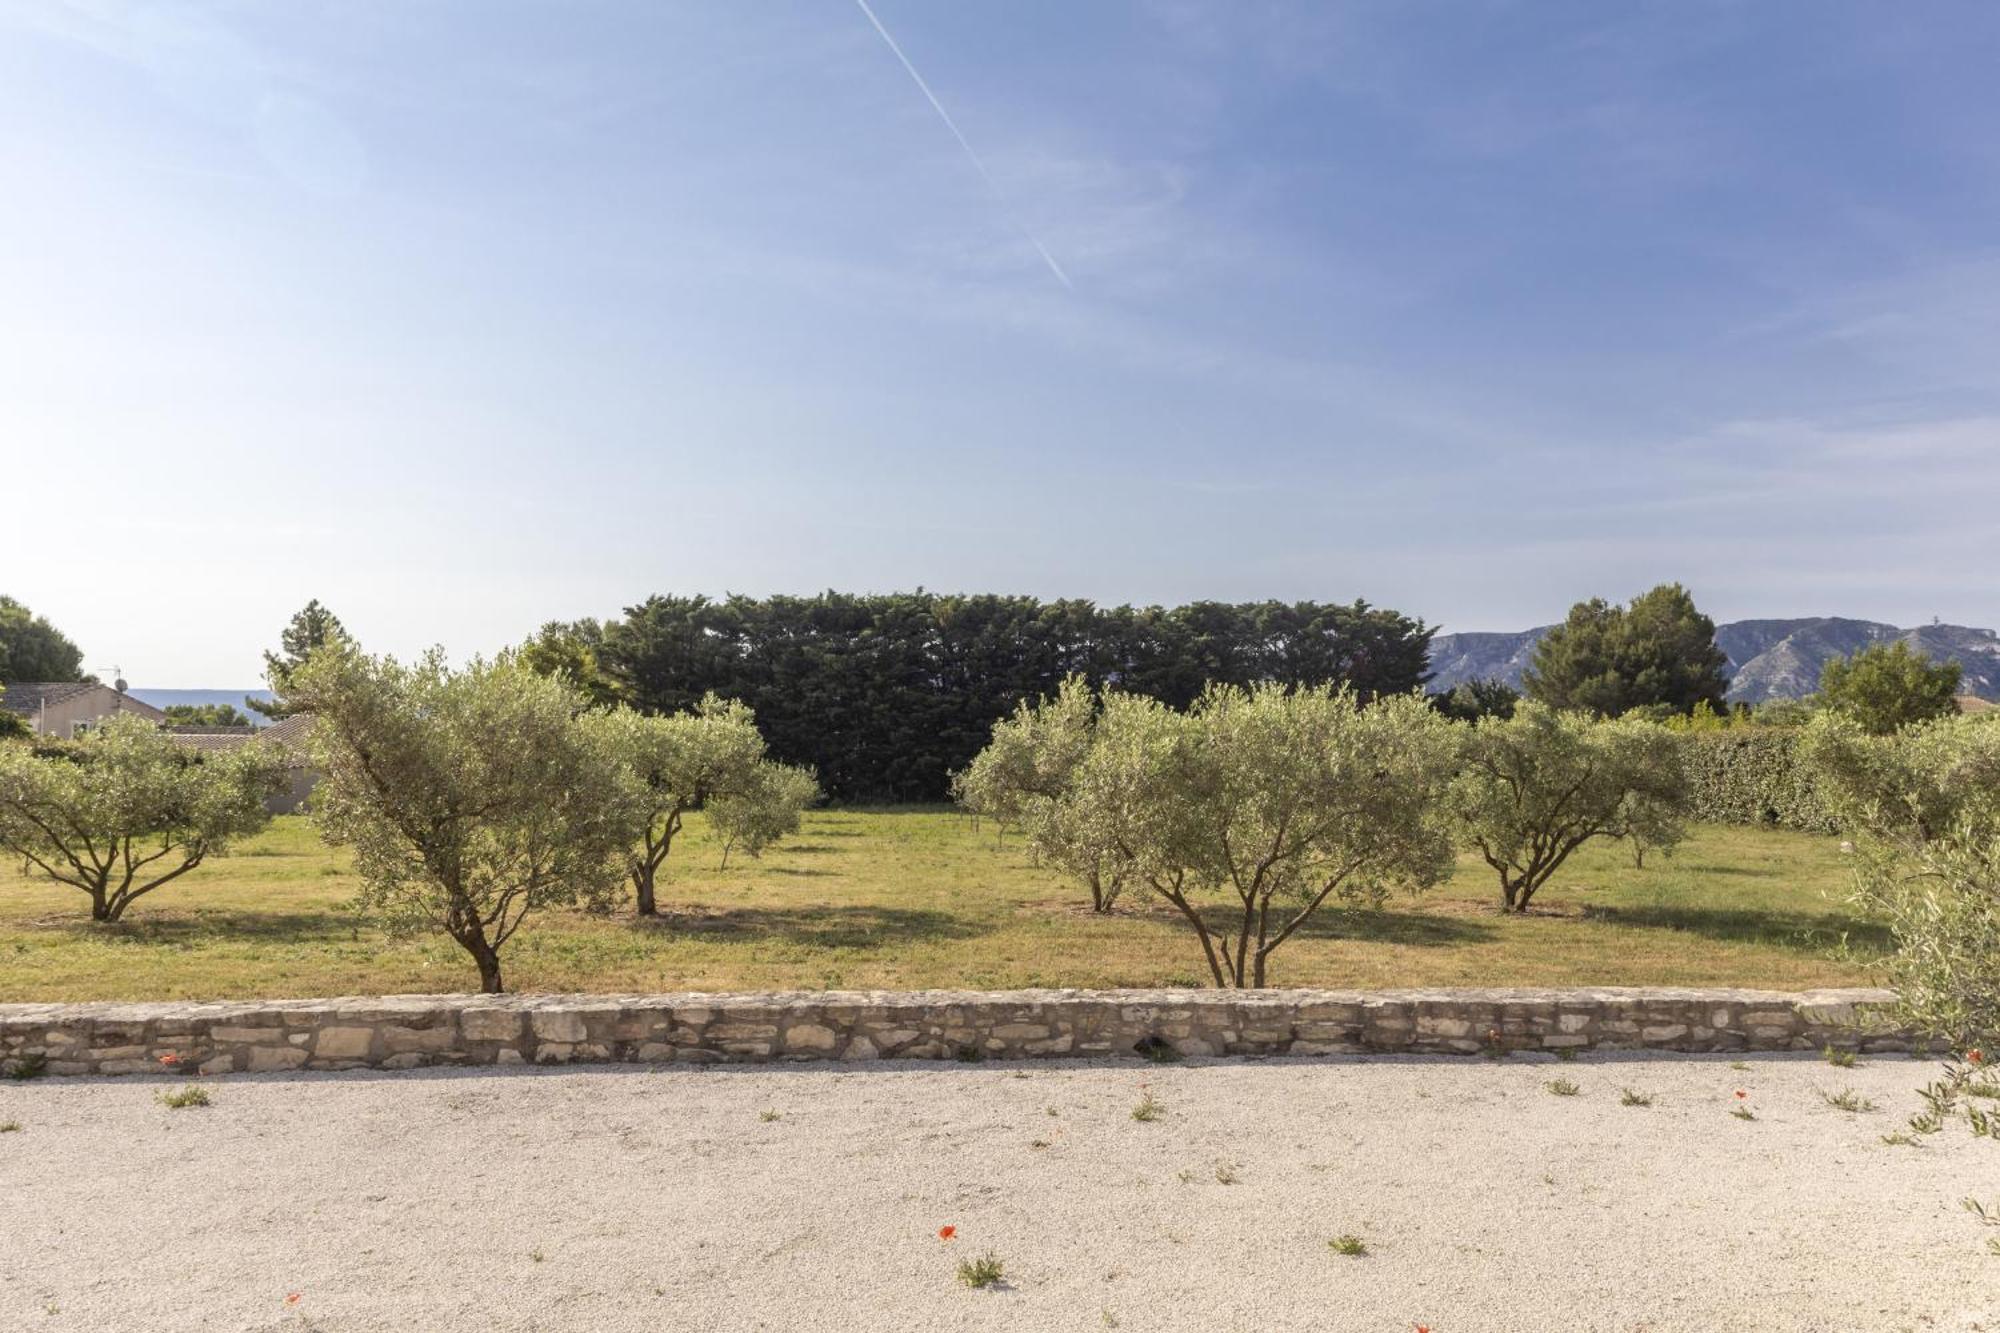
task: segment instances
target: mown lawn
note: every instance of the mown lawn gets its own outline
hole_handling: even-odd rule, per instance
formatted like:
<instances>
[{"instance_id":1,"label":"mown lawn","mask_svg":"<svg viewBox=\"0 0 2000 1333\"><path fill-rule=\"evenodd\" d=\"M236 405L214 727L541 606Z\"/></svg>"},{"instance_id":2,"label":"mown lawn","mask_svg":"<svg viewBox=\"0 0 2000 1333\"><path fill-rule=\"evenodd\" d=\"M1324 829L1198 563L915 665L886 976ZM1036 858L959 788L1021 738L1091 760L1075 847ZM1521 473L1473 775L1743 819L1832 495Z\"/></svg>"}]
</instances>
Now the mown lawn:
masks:
<instances>
[{"instance_id":1,"label":"mown lawn","mask_svg":"<svg viewBox=\"0 0 2000 1333\"><path fill-rule=\"evenodd\" d=\"M1019 842L946 810L835 810L809 813L802 833L762 856L719 868L719 849L697 819L676 848L662 898L665 922L638 924L628 913L549 912L532 919L504 956L511 990L608 991L1069 986L1206 985L1199 948L1166 908L1131 893L1113 917L1093 917L1084 894L1032 864ZM1791 988L1865 981L1861 967L1833 956L1841 937L1863 955L1884 947L1881 928L1853 916L1844 901L1849 872L1835 840L1788 832L1702 826L1671 859L1652 853L1641 871L1623 846L1587 847L1542 895L1528 918L1501 916L1493 873L1467 858L1449 883L1418 897L1398 895L1381 914L1324 913L1274 955L1272 984L1343 986L1671 984ZM344 855L326 850L305 818L285 817L252 843L140 901L118 926L92 926L82 893L23 877L17 863L0 867L0 1001L265 997L469 990L476 980L467 958L444 938L391 939L345 909L357 885Z\"/></svg>"}]
</instances>

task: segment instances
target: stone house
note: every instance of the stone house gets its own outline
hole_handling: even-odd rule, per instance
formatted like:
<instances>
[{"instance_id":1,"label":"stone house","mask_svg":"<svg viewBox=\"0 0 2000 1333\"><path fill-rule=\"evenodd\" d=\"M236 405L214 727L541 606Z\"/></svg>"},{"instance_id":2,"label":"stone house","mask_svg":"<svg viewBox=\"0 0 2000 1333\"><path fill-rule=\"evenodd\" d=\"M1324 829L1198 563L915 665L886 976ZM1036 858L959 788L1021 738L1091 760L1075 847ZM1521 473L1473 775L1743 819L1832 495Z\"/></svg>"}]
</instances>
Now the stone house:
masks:
<instances>
[{"instance_id":1,"label":"stone house","mask_svg":"<svg viewBox=\"0 0 2000 1333\"><path fill-rule=\"evenodd\" d=\"M301 810L316 785L318 774L311 768L304 742L313 722L309 715L293 715L261 729L246 727L203 727L169 728L173 741L186 747L206 752L221 752L252 744L280 747L287 758L288 785L284 792L266 799L265 808L273 814L291 814Z\"/></svg>"}]
</instances>

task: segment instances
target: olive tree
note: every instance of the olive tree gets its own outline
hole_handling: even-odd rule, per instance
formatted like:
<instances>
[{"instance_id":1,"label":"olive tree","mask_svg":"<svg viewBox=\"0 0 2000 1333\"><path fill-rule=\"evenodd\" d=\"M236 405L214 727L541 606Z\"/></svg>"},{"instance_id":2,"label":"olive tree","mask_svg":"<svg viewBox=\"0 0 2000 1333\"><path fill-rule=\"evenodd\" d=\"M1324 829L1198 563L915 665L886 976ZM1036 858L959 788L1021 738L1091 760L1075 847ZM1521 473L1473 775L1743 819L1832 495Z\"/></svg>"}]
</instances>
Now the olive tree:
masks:
<instances>
[{"instance_id":1,"label":"olive tree","mask_svg":"<svg viewBox=\"0 0 2000 1333\"><path fill-rule=\"evenodd\" d=\"M566 680L538 675L507 654L453 670L435 648L413 664L363 654L346 640L334 640L315 650L290 676L285 702L316 716L310 747L321 776L312 813L330 843L352 846L363 887L356 904L393 930L440 929L473 956L483 992L503 990L500 951L533 911L553 905L607 901L620 877L628 826L618 763L599 735L577 718L584 702Z\"/></svg>"},{"instance_id":2,"label":"olive tree","mask_svg":"<svg viewBox=\"0 0 2000 1333\"><path fill-rule=\"evenodd\" d=\"M1121 875L1171 904L1198 939L1212 978L1221 987L1263 987L1271 955L1331 898L1356 907L1381 905L1389 886L1427 887L1449 872L1453 854L1436 803L1450 772L1452 725L1413 693L1363 706L1349 689L1210 686L1184 714L1145 698L1109 693L1072 783L1079 816L1095 821L1121 860ZM1213 894L1229 905L1213 925L1203 906Z\"/></svg>"},{"instance_id":3,"label":"olive tree","mask_svg":"<svg viewBox=\"0 0 2000 1333\"><path fill-rule=\"evenodd\" d=\"M585 724L602 738L621 769L630 838L624 853L625 872L634 887L638 915L657 916L656 881L688 814L713 800L756 795L763 777L760 765L767 763L764 743L748 706L709 694L690 711L651 716L624 707L586 719Z\"/></svg>"},{"instance_id":4,"label":"olive tree","mask_svg":"<svg viewBox=\"0 0 2000 1333\"><path fill-rule=\"evenodd\" d=\"M1510 718L1483 718L1465 733L1458 772L1446 800L1461 835L1499 875L1504 909L1524 913L1535 895L1578 848L1594 838L1631 839L1637 846L1670 849L1681 840L1690 790L1677 737L1660 726L1637 718L1601 721L1579 712L1560 711L1535 701L1522 701Z\"/></svg>"},{"instance_id":5,"label":"olive tree","mask_svg":"<svg viewBox=\"0 0 2000 1333\"><path fill-rule=\"evenodd\" d=\"M1856 904L1888 923L1895 948L1883 965L1903 1015L1914 1027L1959 1045L2000 1038L2000 717L1956 716L1911 726L1893 735L1870 735L1858 721L1836 715L1817 718L1807 729L1802 752L1822 797L1860 844Z\"/></svg>"},{"instance_id":6,"label":"olive tree","mask_svg":"<svg viewBox=\"0 0 2000 1333\"><path fill-rule=\"evenodd\" d=\"M0 744L0 845L48 878L88 894L93 921L117 922L134 901L190 872L210 858L227 854L233 840L259 832L270 819L263 801L284 787L283 759L259 746L205 753L182 745L148 722L126 715L113 717L75 741L49 745Z\"/></svg>"},{"instance_id":7,"label":"olive tree","mask_svg":"<svg viewBox=\"0 0 2000 1333\"><path fill-rule=\"evenodd\" d=\"M1076 784L1077 771L1090 750L1096 727L1097 701L1081 676L1066 677L1054 698L1019 705L1013 715L995 725L989 745L953 779L953 794L962 807L1022 832L1034 853L1045 863L1087 886L1095 912L1109 913L1126 882L1129 864L1100 809L1080 797Z\"/></svg>"},{"instance_id":8,"label":"olive tree","mask_svg":"<svg viewBox=\"0 0 2000 1333\"><path fill-rule=\"evenodd\" d=\"M1805 729L1800 753L1821 796L1844 827L1911 853L1942 836L1955 835L1969 847L2000 837L2000 715L1959 715L1918 723L1890 735L1871 734L1862 722L1840 714L1822 714Z\"/></svg>"},{"instance_id":9,"label":"olive tree","mask_svg":"<svg viewBox=\"0 0 2000 1333\"><path fill-rule=\"evenodd\" d=\"M722 865L726 867L730 853L739 847L754 859L764 848L799 830L803 810L817 803L823 796L815 775L807 768L762 759L754 766L741 786L714 795L705 806L710 825L723 842Z\"/></svg>"}]
</instances>

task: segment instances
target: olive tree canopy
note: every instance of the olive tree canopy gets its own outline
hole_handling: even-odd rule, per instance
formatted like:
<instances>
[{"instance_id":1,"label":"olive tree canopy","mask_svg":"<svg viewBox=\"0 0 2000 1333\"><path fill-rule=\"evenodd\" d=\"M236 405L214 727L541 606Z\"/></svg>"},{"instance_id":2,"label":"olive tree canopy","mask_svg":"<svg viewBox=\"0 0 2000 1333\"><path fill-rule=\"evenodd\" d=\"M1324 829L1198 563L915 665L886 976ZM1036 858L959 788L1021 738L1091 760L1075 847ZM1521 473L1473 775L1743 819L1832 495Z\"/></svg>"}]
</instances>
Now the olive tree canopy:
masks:
<instances>
[{"instance_id":1,"label":"olive tree canopy","mask_svg":"<svg viewBox=\"0 0 2000 1333\"><path fill-rule=\"evenodd\" d=\"M1364 706L1349 689L1210 686L1184 714L1150 699L1115 693L1106 695L1087 752L1072 774L1074 808L1116 852L1121 878L1152 891L1174 907L1196 936L1216 985L1259 988L1266 983L1270 956L1331 898L1356 907L1379 905L1391 884L1423 888L1448 874L1453 857L1436 802L1450 771L1452 726L1416 695L1396 696ZM1229 905L1216 919L1204 909L1211 894Z\"/></svg>"},{"instance_id":2,"label":"olive tree canopy","mask_svg":"<svg viewBox=\"0 0 2000 1333\"><path fill-rule=\"evenodd\" d=\"M758 849L796 826L797 810L818 794L813 782L811 798L801 795L801 784L777 784L766 771L765 745L749 707L709 694L687 712L649 716L625 707L584 719L621 767L630 841L624 852L625 871L634 886L638 914L657 916L656 882L687 814L711 802L722 801L740 842L749 837ZM800 795L787 828L779 806L786 795Z\"/></svg>"},{"instance_id":3,"label":"olive tree canopy","mask_svg":"<svg viewBox=\"0 0 2000 1333\"><path fill-rule=\"evenodd\" d=\"M1510 718L1488 717L1473 725L1466 737L1459 774L1450 789L1448 803L1464 838L1499 875L1505 908L1520 912L1576 849L1595 837L1632 838L1643 846L1670 848L1679 842L1688 798L1688 782L1677 737L1659 725L1635 718L1601 721L1580 713L1559 711L1534 701L1521 701Z\"/></svg>"},{"instance_id":4,"label":"olive tree canopy","mask_svg":"<svg viewBox=\"0 0 2000 1333\"><path fill-rule=\"evenodd\" d=\"M52 880L75 887L90 896L92 920L115 923L135 900L197 868L205 859L226 854L232 841L263 829L269 817L262 802L285 784L285 763L278 753L252 744L220 753L192 750L138 717L114 716L74 741L39 746L0 744L0 845Z\"/></svg>"},{"instance_id":5,"label":"olive tree canopy","mask_svg":"<svg viewBox=\"0 0 2000 1333\"><path fill-rule=\"evenodd\" d=\"M285 701L317 717L310 747L322 774L312 813L330 841L353 847L364 887L356 903L395 929L441 929L473 956L484 992L502 990L500 951L537 907L607 899L619 881L629 828L617 761L595 732L577 721L584 701L567 681L539 675L506 655L452 670L437 649L411 664L366 655L338 638L316 650L291 674Z\"/></svg>"}]
</instances>

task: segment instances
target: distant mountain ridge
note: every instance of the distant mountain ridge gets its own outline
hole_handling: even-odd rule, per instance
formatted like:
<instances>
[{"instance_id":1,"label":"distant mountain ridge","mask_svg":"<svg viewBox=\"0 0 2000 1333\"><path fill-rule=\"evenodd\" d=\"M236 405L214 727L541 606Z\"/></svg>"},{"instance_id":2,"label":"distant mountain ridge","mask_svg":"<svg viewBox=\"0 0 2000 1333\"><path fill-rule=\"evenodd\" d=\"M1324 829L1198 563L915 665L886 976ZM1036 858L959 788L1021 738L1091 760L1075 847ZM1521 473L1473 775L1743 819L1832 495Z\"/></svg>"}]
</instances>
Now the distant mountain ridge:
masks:
<instances>
[{"instance_id":1,"label":"distant mountain ridge","mask_svg":"<svg viewBox=\"0 0 2000 1333\"><path fill-rule=\"evenodd\" d=\"M2000 635L1991 629L1935 624L1906 629L1883 623L1836 617L1736 621L1717 626L1715 641L1727 657L1728 701L1753 703L1802 698L1814 692L1826 661L1854 653L1874 643L1901 640L1933 660L1957 660L1963 669L1962 693L1989 700L2000 700ZM1436 635L1429 658L1433 677L1426 688L1435 693L1472 679L1498 679L1518 688L1538 642L1553 625L1512 633L1474 632Z\"/></svg>"}]
</instances>

